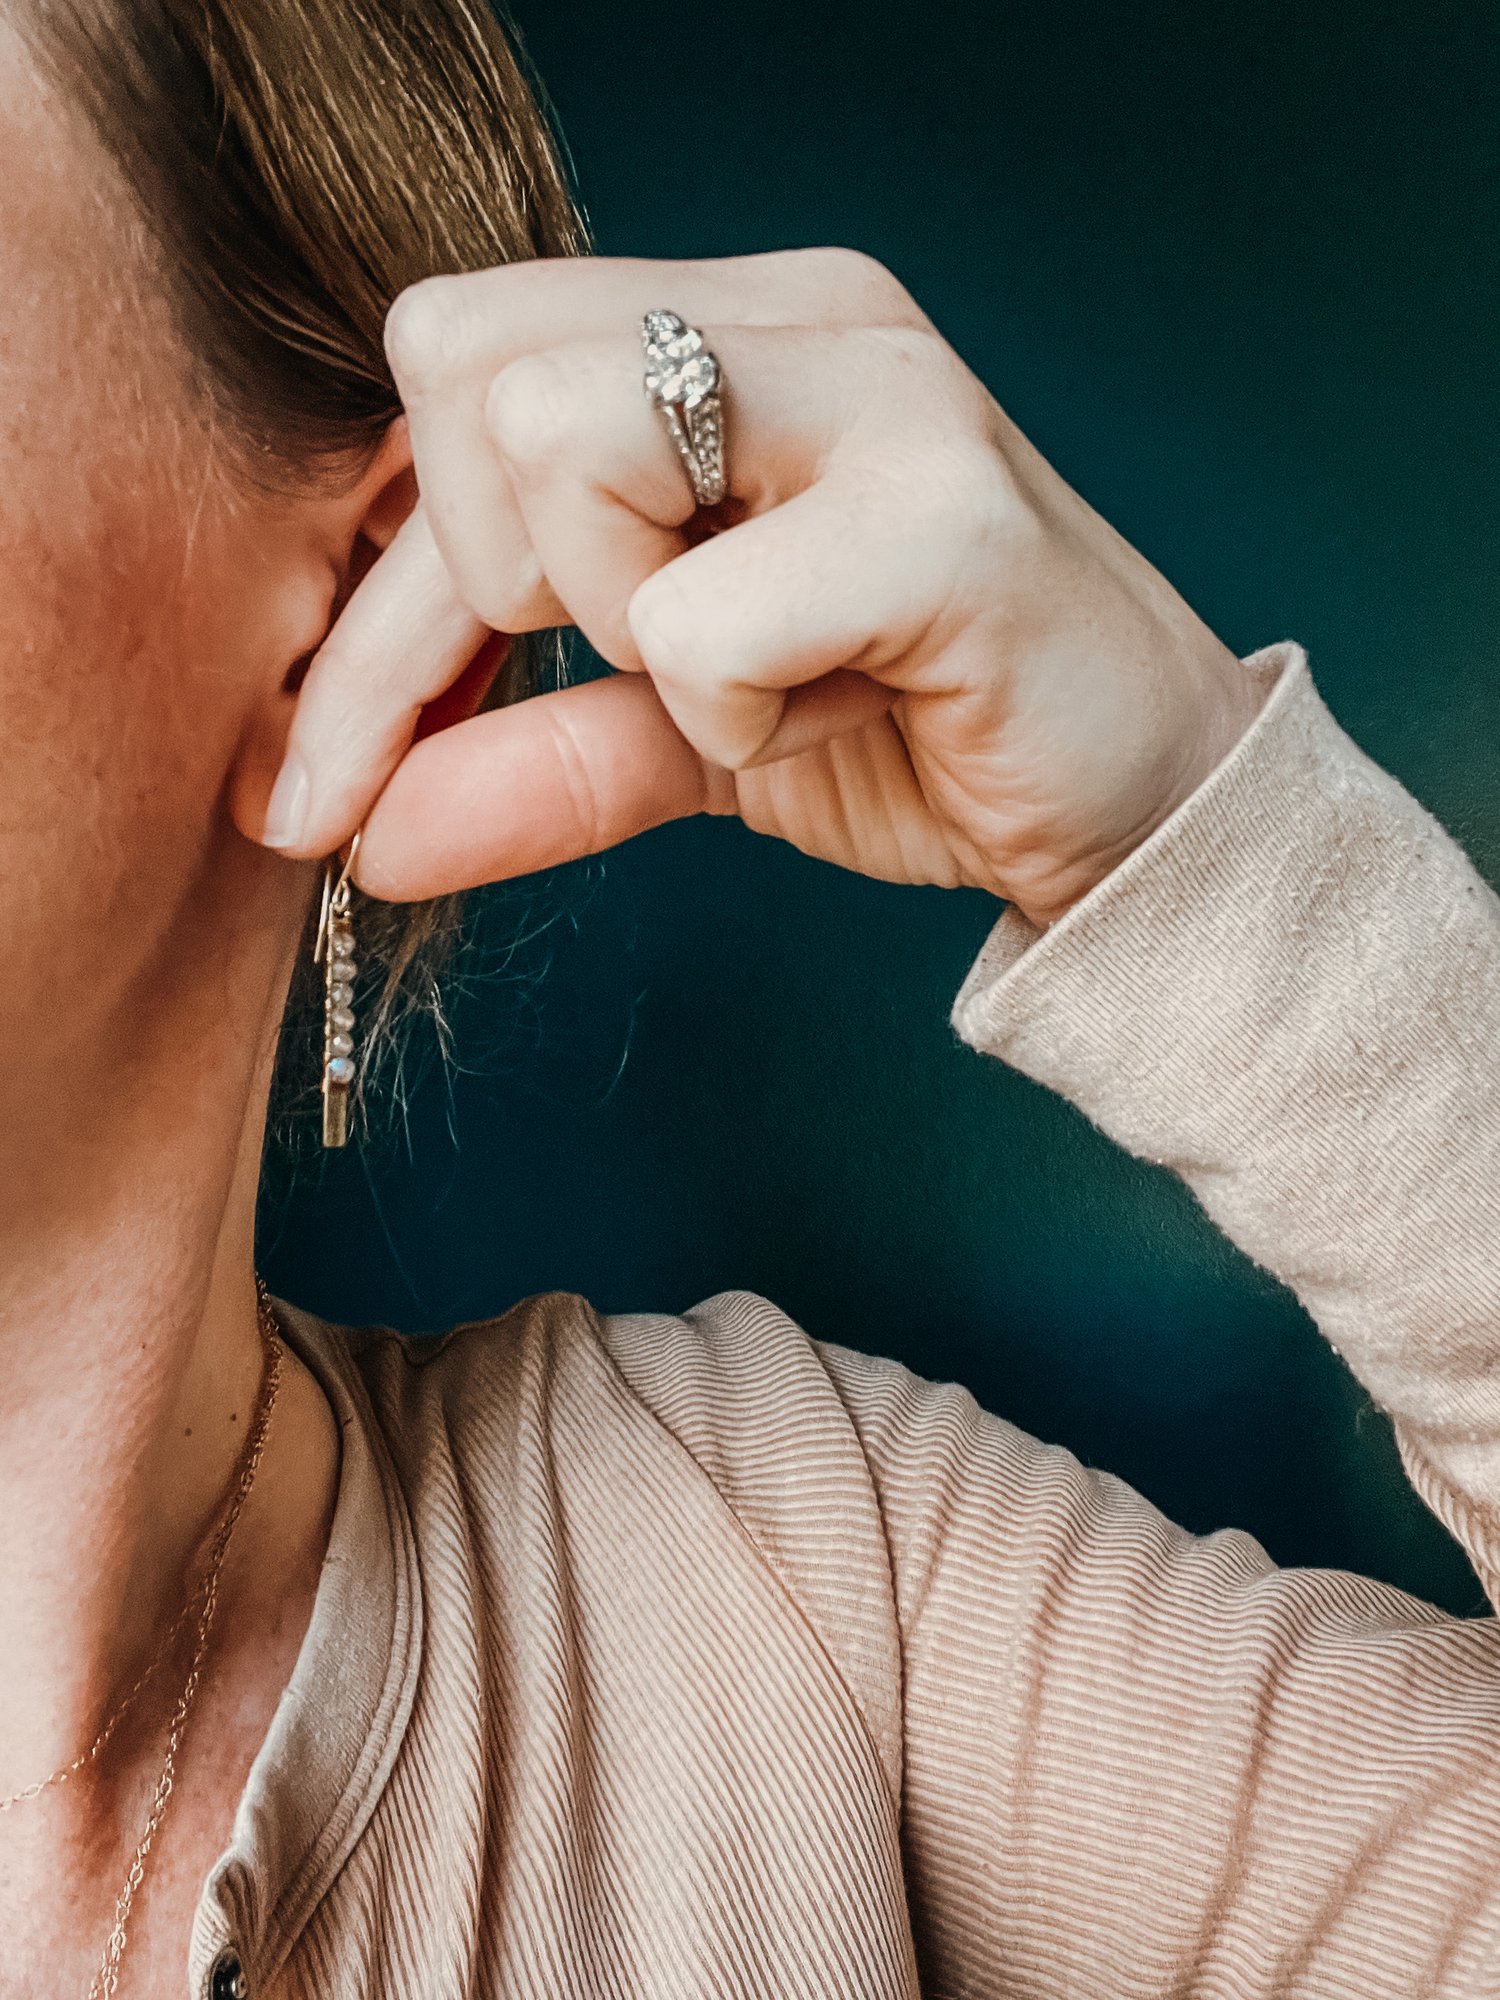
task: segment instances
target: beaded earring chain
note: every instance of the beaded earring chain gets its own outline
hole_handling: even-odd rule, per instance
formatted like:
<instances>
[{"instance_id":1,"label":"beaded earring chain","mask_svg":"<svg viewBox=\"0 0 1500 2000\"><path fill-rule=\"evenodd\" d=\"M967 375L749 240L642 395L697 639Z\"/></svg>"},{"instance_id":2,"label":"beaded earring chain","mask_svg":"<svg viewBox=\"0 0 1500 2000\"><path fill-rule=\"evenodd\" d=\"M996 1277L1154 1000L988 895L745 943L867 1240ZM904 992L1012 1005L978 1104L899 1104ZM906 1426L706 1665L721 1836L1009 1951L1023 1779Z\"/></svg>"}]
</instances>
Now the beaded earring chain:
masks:
<instances>
[{"instance_id":1,"label":"beaded earring chain","mask_svg":"<svg viewBox=\"0 0 1500 2000\"><path fill-rule=\"evenodd\" d=\"M361 837L357 832L341 872L334 856L325 863L323 897L313 962L324 964L325 983L324 1049L322 1075L322 1143L325 1148L342 1148L348 1141L348 1103L356 1076L353 997L357 965L351 907L352 891L351 876Z\"/></svg>"}]
</instances>

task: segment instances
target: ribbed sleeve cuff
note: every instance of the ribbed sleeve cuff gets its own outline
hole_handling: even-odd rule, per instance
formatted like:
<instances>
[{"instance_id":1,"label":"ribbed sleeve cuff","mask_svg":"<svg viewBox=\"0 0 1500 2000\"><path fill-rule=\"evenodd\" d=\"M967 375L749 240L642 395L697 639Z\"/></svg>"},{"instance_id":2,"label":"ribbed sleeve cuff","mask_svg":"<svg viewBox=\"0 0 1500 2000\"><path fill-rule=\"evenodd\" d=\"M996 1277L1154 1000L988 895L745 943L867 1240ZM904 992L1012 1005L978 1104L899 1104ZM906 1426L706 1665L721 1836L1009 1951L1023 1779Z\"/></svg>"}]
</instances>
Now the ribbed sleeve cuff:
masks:
<instances>
[{"instance_id":1,"label":"ribbed sleeve cuff","mask_svg":"<svg viewBox=\"0 0 1500 2000\"><path fill-rule=\"evenodd\" d=\"M1176 944L1200 960L1211 933L1222 928L1227 912L1240 911L1253 923L1261 847L1287 838L1291 794L1316 781L1318 737L1331 730L1343 736L1313 688L1304 649L1288 640L1254 652L1241 664L1269 689L1257 717L1228 756L1162 826L1056 924L1042 931L1011 906L999 918L958 992L950 1020L962 1039L1074 1097L1102 1065L1118 1065L1121 1001L1146 1009L1164 949Z\"/></svg>"},{"instance_id":2,"label":"ribbed sleeve cuff","mask_svg":"<svg viewBox=\"0 0 1500 2000\"><path fill-rule=\"evenodd\" d=\"M1045 933L1007 910L969 971L951 1012L959 1036L1070 1099L1123 1146L1180 1172L1230 1238L1291 1287L1403 1431L1403 1449L1427 1461L1450 1495L1445 1512L1492 1574L1500 1505L1500 903L1455 842L1400 784L1357 749L1318 697L1301 647L1285 641L1244 661L1269 687L1256 722L1193 796L1097 888ZM1475 1502L1491 1523L1480 1536Z\"/></svg>"}]
</instances>

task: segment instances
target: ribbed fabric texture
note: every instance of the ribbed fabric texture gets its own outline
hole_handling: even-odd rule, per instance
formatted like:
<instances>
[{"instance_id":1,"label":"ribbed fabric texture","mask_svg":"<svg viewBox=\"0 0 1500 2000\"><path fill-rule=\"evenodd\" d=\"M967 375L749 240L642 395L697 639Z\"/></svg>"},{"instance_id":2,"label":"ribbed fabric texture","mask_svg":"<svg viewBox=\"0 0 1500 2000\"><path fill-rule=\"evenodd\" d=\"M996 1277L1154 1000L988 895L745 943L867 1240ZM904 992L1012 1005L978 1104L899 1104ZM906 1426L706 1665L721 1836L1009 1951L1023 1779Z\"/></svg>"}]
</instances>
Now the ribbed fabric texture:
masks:
<instances>
[{"instance_id":1,"label":"ribbed fabric texture","mask_svg":"<svg viewBox=\"0 0 1500 2000\"><path fill-rule=\"evenodd\" d=\"M1278 1571L1248 1535L1187 1536L1120 1482L1018 1432L959 1388L810 1336L763 1298L727 1291L681 1315L599 1315L574 1295L548 1294L433 1343L328 1326L287 1308L288 1332L333 1399L346 1442L331 1546L308 1640L197 1913L187 1990L203 2000L217 1953L233 1948L254 1994L297 2000L1031 2000L1282 2000L1282 1996L1471 2000L1500 1993L1500 1625L1451 1619L1378 1583L1337 1573ZM958 1032L1069 1096L1125 1145L1175 1167L1243 1248L1293 1286L1396 1421L1409 1466L1493 1585L1500 1562L1500 907L1450 840L1336 728L1290 644L1247 661L1268 692L1255 727L1195 797L1103 886L1046 935L1004 915L954 1005Z\"/></svg>"}]
</instances>

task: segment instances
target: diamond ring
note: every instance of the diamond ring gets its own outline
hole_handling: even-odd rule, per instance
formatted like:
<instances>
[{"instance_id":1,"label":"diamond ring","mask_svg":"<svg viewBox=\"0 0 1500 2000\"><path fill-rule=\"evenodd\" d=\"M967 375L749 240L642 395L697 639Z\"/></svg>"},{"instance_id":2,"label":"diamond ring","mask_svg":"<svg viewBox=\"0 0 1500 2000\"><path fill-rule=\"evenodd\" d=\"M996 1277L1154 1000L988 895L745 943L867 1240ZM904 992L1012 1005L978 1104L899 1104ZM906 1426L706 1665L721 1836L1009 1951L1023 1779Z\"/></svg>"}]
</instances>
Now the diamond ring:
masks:
<instances>
[{"instance_id":1,"label":"diamond ring","mask_svg":"<svg viewBox=\"0 0 1500 2000\"><path fill-rule=\"evenodd\" d=\"M644 384L647 397L663 417L687 471L699 507L719 505L727 493L721 395L722 373L716 356L705 348L701 334L672 312L657 309L643 316L642 334L646 360Z\"/></svg>"}]
</instances>

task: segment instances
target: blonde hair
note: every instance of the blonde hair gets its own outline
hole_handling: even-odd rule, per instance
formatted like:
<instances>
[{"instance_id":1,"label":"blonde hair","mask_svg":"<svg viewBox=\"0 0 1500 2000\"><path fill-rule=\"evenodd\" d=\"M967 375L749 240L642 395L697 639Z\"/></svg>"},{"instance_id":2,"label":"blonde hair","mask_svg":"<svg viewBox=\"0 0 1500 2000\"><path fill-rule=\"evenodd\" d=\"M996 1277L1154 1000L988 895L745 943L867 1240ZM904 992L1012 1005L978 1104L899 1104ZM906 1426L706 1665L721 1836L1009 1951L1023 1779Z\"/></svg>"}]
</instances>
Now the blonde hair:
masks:
<instances>
[{"instance_id":1,"label":"blonde hair","mask_svg":"<svg viewBox=\"0 0 1500 2000\"><path fill-rule=\"evenodd\" d=\"M424 275L587 251L586 226L572 198L542 92L486 0L31 0L25 27L34 49L111 153L156 244L197 382L248 478L273 490L357 477L400 407L383 351L384 316L398 292ZM383 969L368 1035L383 1041L399 1010L438 1002L434 971L457 925L457 898L430 905L359 907L364 954ZM564 671L560 642L535 637L514 644L487 706L515 698ZM291 1022L309 1015L306 977L294 987ZM303 1059L302 1036L290 1032L282 1047Z\"/></svg>"}]
</instances>

